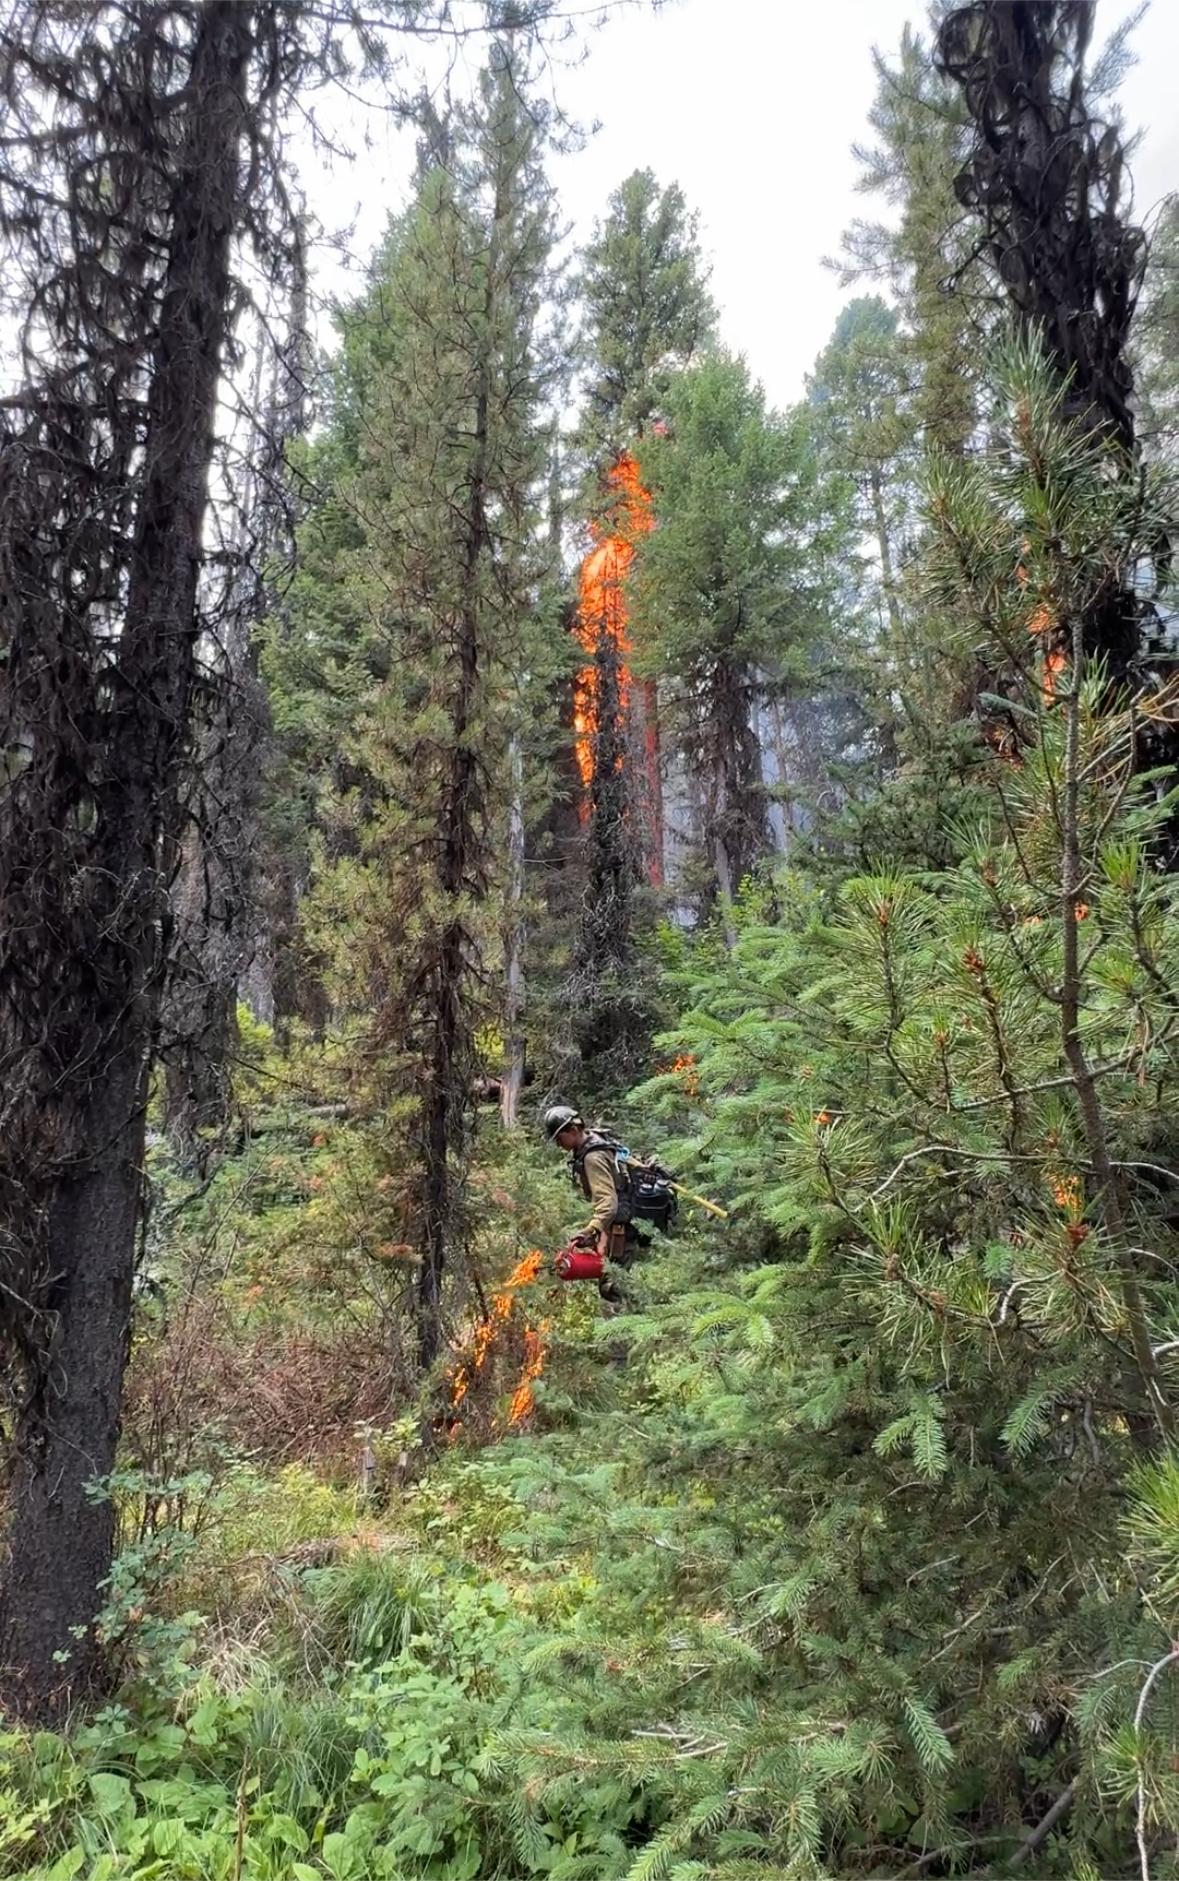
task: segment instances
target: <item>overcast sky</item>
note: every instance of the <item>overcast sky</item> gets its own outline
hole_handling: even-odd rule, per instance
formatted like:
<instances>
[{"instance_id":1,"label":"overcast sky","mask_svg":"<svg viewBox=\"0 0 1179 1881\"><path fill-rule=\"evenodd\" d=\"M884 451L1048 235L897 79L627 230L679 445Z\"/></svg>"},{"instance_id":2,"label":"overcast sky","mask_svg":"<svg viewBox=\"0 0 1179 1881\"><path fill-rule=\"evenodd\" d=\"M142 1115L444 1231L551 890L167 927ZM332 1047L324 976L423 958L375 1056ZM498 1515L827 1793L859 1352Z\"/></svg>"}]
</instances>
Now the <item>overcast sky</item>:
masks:
<instances>
[{"instance_id":1,"label":"overcast sky","mask_svg":"<svg viewBox=\"0 0 1179 1881\"><path fill-rule=\"evenodd\" d=\"M624 9L592 36L584 63L553 75L557 94L571 117L601 126L581 152L555 159L550 167L575 236L587 235L615 185L634 168L651 167L662 182L677 180L699 216L725 342L744 354L775 404L795 400L844 300L851 295L822 264L855 214L873 214L872 199L856 195L852 144L868 137L867 116L875 92L870 48L896 49L906 19L924 25L924 6L911 0L671 0L658 12ZM1179 122L1175 76L1179 68L1179 0L1156 0L1133 38L1139 58L1120 94L1127 127L1144 133L1134 167L1137 214L1144 218L1179 181ZM404 202L411 148L368 112L369 145L357 164L302 164L313 208L328 226L338 228L354 216L353 267L361 269L391 210ZM316 275L326 293L350 291L338 259L323 254ZM1103 39L1132 9L1123 0L1098 0L1098 34Z\"/></svg>"}]
</instances>

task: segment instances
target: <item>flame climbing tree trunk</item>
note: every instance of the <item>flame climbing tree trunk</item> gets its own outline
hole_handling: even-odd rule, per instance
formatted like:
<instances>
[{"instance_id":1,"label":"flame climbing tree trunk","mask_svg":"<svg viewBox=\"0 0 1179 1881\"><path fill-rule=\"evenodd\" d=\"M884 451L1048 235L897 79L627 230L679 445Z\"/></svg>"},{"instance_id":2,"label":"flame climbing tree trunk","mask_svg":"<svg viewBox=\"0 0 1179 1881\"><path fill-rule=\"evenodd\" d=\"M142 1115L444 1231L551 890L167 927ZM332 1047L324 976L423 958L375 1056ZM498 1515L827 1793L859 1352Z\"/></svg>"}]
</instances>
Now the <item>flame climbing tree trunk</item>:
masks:
<instances>
[{"instance_id":1,"label":"flame climbing tree trunk","mask_svg":"<svg viewBox=\"0 0 1179 1881\"><path fill-rule=\"evenodd\" d=\"M715 319L693 218L678 187L661 188L651 171L633 173L611 197L608 213L586 248L581 270L588 383L579 443L589 471L587 503L596 544L583 575L577 631L588 658L579 682L579 743L587 876L568 1003L583 1066L599 1083L623 1080L639 1071L645 1047L647 997L640 983L636 945L636 890L644 874L657 885L662 877L661 741L658 694L652 682L636 695L629 672L623 565L605 570L606 582L585 579L602 554L627 563L635 534L633 522L619 517L619 471L633 479L632 448L659 415L671 377L712 341Z\"/></svg>"},{"instance_id":2,"label":"flame climbing tree trunk","mask_svg":"<svg viewBox=\"0 0 1179 1881\"><path fill-rule=\"evenodd\" d=\"M576 678L574 704L577 758L584 793L583 817L589 840L588 882L579 935L578 971L574 983L575 1035L585 1059L601 1059L617 1077L638 1068L644 1035L642 992L638 985L633 932L633 897L641 879L644 833L651 836L643 804L643 767L635 762L637 735L628 615L627 580L638 544L651 527L650 501L631 453L621 453L606 475L600 512L591 526L595 547L581 567L576 629L586 660ZM654 739L658 729L650 718L641 730Z\"/></svg>"}]
</instances>

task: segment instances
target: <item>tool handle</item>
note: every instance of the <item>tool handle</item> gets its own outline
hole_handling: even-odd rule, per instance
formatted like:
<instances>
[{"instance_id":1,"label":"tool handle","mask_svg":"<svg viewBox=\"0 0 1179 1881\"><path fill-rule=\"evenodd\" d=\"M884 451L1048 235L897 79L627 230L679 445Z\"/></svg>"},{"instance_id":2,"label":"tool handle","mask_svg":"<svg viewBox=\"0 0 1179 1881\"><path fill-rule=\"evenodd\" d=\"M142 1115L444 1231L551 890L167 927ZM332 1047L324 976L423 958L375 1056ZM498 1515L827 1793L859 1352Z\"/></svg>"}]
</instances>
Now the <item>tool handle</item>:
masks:
<instances>
[{"instance_id":1,"label":"tool handle","mask_svg":"<svg viewBox=\"0 0 1179 1881\"><path fill-rule=\"evenodd\" d=\"M727 1220L729 1216L728 1211L717 1204L688 1190L681 1184L670 1182L669 1186L686 1200L703 1208L718 1218Z\"/></svg>"}]
</instances>

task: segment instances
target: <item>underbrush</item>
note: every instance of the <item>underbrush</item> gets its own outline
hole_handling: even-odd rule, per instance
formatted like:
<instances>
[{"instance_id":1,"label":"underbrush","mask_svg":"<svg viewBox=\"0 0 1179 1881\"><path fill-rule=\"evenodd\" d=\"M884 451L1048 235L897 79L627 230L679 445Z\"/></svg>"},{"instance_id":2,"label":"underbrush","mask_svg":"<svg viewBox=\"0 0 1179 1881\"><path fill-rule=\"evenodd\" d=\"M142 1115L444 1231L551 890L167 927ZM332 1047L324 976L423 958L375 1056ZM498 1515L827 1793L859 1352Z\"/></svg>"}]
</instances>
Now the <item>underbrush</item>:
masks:
<instances>
[{"instance_id":1,"label":"underbrush","mask_svg":"<svg viewBox=\"0 0 1179 1881\"><path fill-rule=\"evenodd\" d=\"M576 1424L476 1452L453 1448L378 1522L298 1465L268 1477L238 1465L211 1498L206 1519L135 1627L118 1700L68 1736L10 1733L0 1739L0 1872L34 1881L483 1881L772 1881L816 1881L824 1874L951 1873L1016 1845L998 1815L1002 1769L1037 1771L1015 1744L1035 1733L1030 1694L1055 1676L1050 1651L1018 1652L976 1702L990 1735L956 1752L927 1698L926 1647L907 1660L896 1639L848 1631L843 1584L856 1559L854 1511L846 1510L847 1560L831 1555L824 1583L790 1571L814 1538L796 1531L763 1471L745 1481L675 1443L684 1407L709 1389L658 1357L657 1314L642 1325L652 1361L610 1378ZM1133 1745L1117 1737L1147 1641L1126 1630L1129 1670L1084 1692L1085 1677L1056 1687L1102 1750L1101 1777L1081 1780L1082 1864L1055 1838L1031 1872L1076 1878L1120 1874ZM1168 1530L1170 1498L1145 1486L1138 1522L1143 1547ZM648 1448L626 1442L641 1406ZM730 1409L712 1398L714 1442Z\"/></svg>"},{"instance_id":2,"label":"underbrush","mask_svg":"<svg viewBox=\"0 0 1179 1881\"><path fill-rule=\"evenodd\" d=\"M395 1372L377 1320L298 1328L203 1291L183 1301L172 1317L136 1346L128 1376L125 1418L127 1451L156 1477L169 1477L193 1468L208 1468L226 1447L272 1468L299 1461L336 1478L355 1470L358 1424L385 1419L396 1394Z\"/></svg>"},{"instance_id":3,"label":"underbrush","mask_svg":"<svg viewBox=\"0 0 1179 1881\"><path fill-rule=\"evenodd\" d=\"M449 1358L424 1395L404 1391L382 1333L398 1282L353 1239L332 1274L322 1252L362 1193L367 1149L360 1132L291 1127L283 1195L254 1187L247 1156L192 1201L166 1267L165 1294L143 1310L131 1389L126 1469L113 1484L124 1542L102 1623L119 1689L104 1711L65 1735L10 1733L0 1738L0 1874L55 1881L806 1881L996 1871L1063 1793L1071 1805L1023 1871L1073 1881L1124 1874L1142 1782L1149 1825L1172 1819L1175 1782L1167 1681L1158 1684L1147 1731L1130 1723L1175 1596L1176 1500L1173 1466L1118 1477L1117 1495L1065 1441L1025 1447L1014 1473L991 1372L946 1374L896 1422L906 1372L875 1342L880 1308L870 1274L787 1218L774 1240L738 1213L724 1237L690 1219L629 1278L630 1311L605 1321L594 1289L558 1286L545 1269L513 1292L507 1282L531 1249L553 1247L576 1203L526 1142L496 1142L471 1177L478 1206L469 1286L456 1305ZM510 1422L527 1326L544 1349L520 1429ZM1151 1881L1175 1881L1167 1850L1155 1844ZM922 1432L962 1431L949 1460ZM333 1318L333 1289L358 1295L360 1310ZM835 1366L814 1328L843 1328ZM362 1490L353 1467L359 1449L375 1464Z\"/></svg>"},{"instance_id":4,"label":"underbrush","mask_svg":"<svg viewBox=\"0 0 1179 1881\"><path fill-rule=\"evenodd\" d=\"M69 1737L9 1733L0 1738L0 1856L4 1872L48 1881L251 1876L261 1881L359 1881L361 1875L407 1881L475 1881L475 1877L614 1874L650 1806L639 1788L599 1776L548 1794L518 1794L506 1745L520 1729L550 1731L560 1723L561 1681L529 1673L527 1660L541 1638L527 1595L473 1575L456 1579L453 1559L371 1545L326 1568L289 1567L284 1604L274 1600L258 1637L205 1640L202 1663L178 1689L144 1684Z\"/></svg>"}]
</instances>

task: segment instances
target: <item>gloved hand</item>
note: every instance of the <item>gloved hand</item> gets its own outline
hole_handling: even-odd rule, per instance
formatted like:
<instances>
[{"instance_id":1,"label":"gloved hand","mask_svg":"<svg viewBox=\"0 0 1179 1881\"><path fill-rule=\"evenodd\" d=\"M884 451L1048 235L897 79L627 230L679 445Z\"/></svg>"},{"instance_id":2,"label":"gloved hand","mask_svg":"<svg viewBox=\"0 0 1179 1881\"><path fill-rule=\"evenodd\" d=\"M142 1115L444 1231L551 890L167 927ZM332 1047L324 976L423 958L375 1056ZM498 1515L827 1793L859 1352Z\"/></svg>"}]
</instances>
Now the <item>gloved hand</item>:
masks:
<instances>
[{"instance_id":1,"label":"gloved hand","mask_svg":"<svg viewBox=\"0 0 1179 1881\"><path fill-rule=\"evenodd\" d=\"M573 1236L570 1245L576 1248L596 1251L599 1247L599 1235L597 1230L591 1227L583 1230Z\"/></svg>"}]
</instances>

